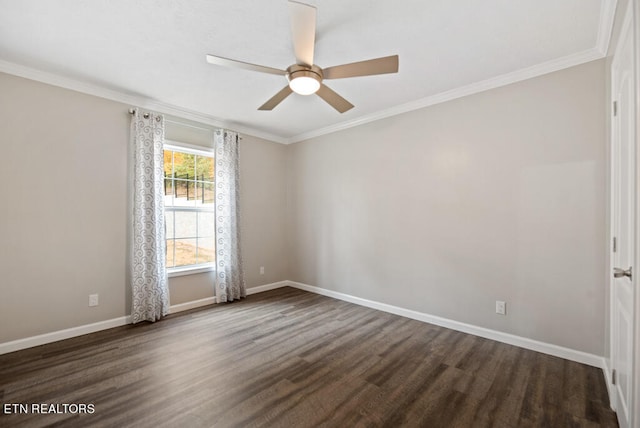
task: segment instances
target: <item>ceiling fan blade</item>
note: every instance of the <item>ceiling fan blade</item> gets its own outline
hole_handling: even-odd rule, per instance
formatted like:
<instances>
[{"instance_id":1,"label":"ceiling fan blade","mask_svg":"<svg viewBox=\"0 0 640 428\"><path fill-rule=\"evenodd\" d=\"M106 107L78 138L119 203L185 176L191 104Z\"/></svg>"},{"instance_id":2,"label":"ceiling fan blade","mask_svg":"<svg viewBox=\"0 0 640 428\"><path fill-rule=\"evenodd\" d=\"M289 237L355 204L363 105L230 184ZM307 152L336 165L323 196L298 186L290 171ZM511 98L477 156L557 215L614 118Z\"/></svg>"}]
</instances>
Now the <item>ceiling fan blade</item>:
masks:
<instances>
[{"instance_id":1,"label":"ceiling fan blade","mask_svg":"<svg viewBox=\"0 0 640 428\"><path fill-rule=\"evenodd\" d=\"M399 59L398 55L394 55L390 56L384 57L369 60L340 65L323 69L323 79L333 79L382 74L393 73L398 72L399 64Z\"/></svg>"},{"instance_id":2,"label":"ceiling fan blade","mask_svg":"<svg viewBox=\"0 0 640 428\"><path fill-rule=\"evenodd\" d=\"M327 86L322 84L316 94L338 111L338 112L343 113L349 110L355 106L353 105L341 96Z\"/></svg>"},{"instance_id":3,"label":"ceiling fan blade","mask_svg":"<svg viewBox=\"0 0 640 428\"><path fill-rule=\"evenodd\" d=\"M297 64L310 66L313 65L316 25L316 7L295 1L289 1L289 6L291 17L291 23L293 46Z\"/></svg>"},{"instance_id":4,"label":"ceiling fan blade","mask_svg":"<svg viewBox=\"0 0 640 428\"><path fill-rule=\"evenodd\" d=\"M288 85L285 87L261 106L257 110L271 110L274 108L293 92Z\"/></svg>"},{"instance_id":5,"label":"ceiling fan blade","mask_svg":"<svg viewBox=\"0 0 640 428\"><path fill-rule=\"evenodd\" d=\"M266 73L280 75L286 75L287 71L264 66L258 65L253 64L212 55L206 55L206 59L209 63L222 66L233 68L237 68Z\"/></svg>"}]
</instances>

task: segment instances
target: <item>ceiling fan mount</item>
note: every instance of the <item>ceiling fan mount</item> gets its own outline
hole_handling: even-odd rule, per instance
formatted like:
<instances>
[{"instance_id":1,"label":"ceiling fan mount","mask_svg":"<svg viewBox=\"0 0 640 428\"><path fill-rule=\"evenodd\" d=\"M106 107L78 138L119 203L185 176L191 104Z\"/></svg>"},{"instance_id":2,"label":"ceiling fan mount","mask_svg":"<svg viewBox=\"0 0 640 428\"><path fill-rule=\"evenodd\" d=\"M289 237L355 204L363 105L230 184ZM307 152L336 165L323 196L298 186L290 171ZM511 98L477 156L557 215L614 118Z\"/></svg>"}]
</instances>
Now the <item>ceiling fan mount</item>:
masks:
<instances>
[{"instance_id":1,"label":"ceiling fan mount","mask_svg":"<svg viewBox=\"0 0 640 428\"><path fill-rule=\"evenodd\" d=\"M293 92L303 95L316 94L342 114L354 106L323 83L324 80L382 74L398 72L399 57L395 55L330 67L323 69L313 63L315 40L316 18L316 7L290 0L288 1L291 14L291 27L296 63L284 70L243 62L213 55L206 55L207 61L212 64L223 66L286 76L289 84L261 106L258 110L271 110L275 107Z\"/></svg>"}]
</instances>

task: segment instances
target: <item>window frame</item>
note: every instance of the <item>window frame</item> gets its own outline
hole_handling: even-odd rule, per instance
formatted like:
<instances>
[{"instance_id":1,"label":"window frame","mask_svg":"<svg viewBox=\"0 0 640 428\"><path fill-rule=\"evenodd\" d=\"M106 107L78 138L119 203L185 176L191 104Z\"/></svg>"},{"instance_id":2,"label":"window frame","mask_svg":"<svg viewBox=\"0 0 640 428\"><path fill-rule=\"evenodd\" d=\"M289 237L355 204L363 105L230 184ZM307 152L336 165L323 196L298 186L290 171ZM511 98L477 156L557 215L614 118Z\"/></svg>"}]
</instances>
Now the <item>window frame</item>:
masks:
<instances>
[{"instance_id":1,"label":"window frame","mask_svg":"<svg viewBox=\"0 0 640 428\"><path fill-rule=\"evenodd\" d=\"M180 152L200 156L204 156L212 158L215 166L215 149L212 147L204 147L172 140L165 139L163 146L163 151L167 150ZM211 263L204 263L193 265L174 267L166 267L167 278L175 277L216 271L216 262ZM211 210L207 210L195 207L175 207L176 209L172 206L168 208L173 212L177 211L202 212L215 212L215 201ZM214 225L214 254L216 253L215 224ZM164 210L166 219L167 206L165 205ZM215 191L215 176L214 178L214 193ZM166 231L166 223L165 228Z\"/></svg>"}]
</instances>

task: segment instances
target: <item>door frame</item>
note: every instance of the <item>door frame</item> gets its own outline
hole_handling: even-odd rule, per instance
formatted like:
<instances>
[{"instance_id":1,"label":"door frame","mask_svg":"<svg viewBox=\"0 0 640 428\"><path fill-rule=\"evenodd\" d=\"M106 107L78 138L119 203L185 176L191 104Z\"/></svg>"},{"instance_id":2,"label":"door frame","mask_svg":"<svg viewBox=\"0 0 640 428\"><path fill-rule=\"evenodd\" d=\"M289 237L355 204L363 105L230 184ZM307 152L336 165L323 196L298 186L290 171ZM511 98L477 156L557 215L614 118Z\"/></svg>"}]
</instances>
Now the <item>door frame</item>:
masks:
<instances>
[{"instance_id":1,"label":"door frame","mask_svg":"<svg viewBox=\"0 0 640 428\"><path fill-rule=\"evenodd\" d=\"M634 45L632 61L634 65L633 79L635 92L633 99L635 106L635 134L633 138L635 142L635 181L636 185L635 196L635 234L634 241L635 245L633 265L634 273L640 276L640 132L640 56L637 52L640 47L640 7L638 0L629 0L626 11L621 18L621 29L625 26L627 20L629 20L632 41ZM633 291L633 332L631 380L631 390L630 427L640 427L640 336L640 285L640 281L636 281ZM612 273L613 269L613 254L612 239L614 235L614 225L612 215L614 192L613 168L614 160L611 156L609 167L609 192L609 233L607 269L609 292L609 361L612 369L614 362L614 306L615 286ZM609 153L612 154L612 145L614 133L613 120L613 104L615 100L613 88L613 60L611 66L611 80L609 105L611 109L611 124L609 136ZM612 372L605 373L611 406L614 410L617 408L615 387L612 383ZM617 53L620 42L619 37L614 48L614 58Z\"/></svg>"},{"instance_id":2,"label":"door frame","mask_svg":"<svg viewBox=\"0 0 640 428\"><path fill-rule=\"evenodd\" d=\"M640 181L640 154L638 149L640 148L640 55L638 52L640 48L640 1L636 0L630 0L631 5L632 23L631 22L634 42L635 86L635 133L636 155L636 186ZM634 331L635 342L634 349L632 386L633 396L633 407L632 426L636 427L640 427L640 337L640 289L636 282L634 309L635 326ZM640 235L638 227L640 227L640 196L637 191L636 206L636 219L635 224L636 229L635 261L634 259L635 266L640 267Z\"/></svg>"}]
</instances>

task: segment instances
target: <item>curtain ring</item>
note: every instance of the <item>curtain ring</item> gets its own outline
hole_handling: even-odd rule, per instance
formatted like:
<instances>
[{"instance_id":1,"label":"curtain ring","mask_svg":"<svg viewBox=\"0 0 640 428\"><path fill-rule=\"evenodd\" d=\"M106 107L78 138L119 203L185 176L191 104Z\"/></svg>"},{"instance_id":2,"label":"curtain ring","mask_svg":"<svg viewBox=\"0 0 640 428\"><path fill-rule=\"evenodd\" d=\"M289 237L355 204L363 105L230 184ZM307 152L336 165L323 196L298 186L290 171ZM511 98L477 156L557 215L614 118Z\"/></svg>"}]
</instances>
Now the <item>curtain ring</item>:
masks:
<instances>
[{"instance_id":1,"label":"curtain ring","mask_svg":"<svg viewBox=\"0 0 640 428\"><path fill-rule=\"evenodd\" d=\"M137 109L135 108L130 108L129 111L130 114L135 114L137 111ZM145 118L143 119L147 119L150 117L150 113L147 112L142 115ZM155 116L156 121L159 122L162 120L161 114L157 116Z\"/></svg>"}]
</instances>

